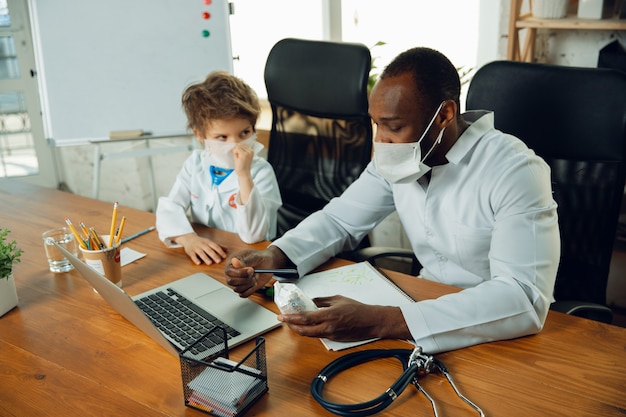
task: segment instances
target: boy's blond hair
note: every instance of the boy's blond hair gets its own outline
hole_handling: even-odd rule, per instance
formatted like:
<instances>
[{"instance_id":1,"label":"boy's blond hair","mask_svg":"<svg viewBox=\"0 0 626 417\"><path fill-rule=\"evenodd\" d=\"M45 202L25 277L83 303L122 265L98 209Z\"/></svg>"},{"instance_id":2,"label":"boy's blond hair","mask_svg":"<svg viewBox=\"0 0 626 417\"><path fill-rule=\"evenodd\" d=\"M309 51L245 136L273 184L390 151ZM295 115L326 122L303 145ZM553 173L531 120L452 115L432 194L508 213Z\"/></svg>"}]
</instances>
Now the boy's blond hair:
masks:
<instances>
[{"instance_id":1,"label":"boy's blond hair","mask_svg":"<svg viewBox=\"0 0 626 417\"><path fill-rule=\"evenodd\" d=\"M221 119L240 118L249 120L254 129L261 110L258 98L254 90L239 78L225 71L214 71L209 74L204 81L187 87L182 96L182 105L188 120L187 127L204 136L206 134L205 130L213 120Z\"/></svg>"}]
</instances>

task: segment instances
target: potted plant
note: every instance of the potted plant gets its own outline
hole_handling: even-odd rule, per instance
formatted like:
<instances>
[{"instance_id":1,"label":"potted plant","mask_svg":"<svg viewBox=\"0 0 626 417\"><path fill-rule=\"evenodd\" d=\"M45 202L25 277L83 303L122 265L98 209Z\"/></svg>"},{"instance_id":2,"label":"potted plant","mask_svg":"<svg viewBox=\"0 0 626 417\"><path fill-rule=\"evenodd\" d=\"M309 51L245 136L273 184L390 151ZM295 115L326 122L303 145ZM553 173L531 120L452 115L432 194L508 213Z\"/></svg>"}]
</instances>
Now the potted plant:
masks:
<instances>
[{"instance_id":1,"label":"potted plant","mask_svg":"<svg viewBox=\"0 0 626 417\"><path fill-rule=\"evenodd\" d=\"M371 66L368 81L367 90L368 96L378 79L379 73L379 68L377 64L377 60L381 57L372 55ZM468 83L471 79L471 74L474 68L465 68L465 66L456 67L462 86ZM379 41L370 47L370 51L374 51L374 48L386 45L386 42L382 41Z\"/></svg>"},{"instance_id":2,"label":"potted plant","mask_svg":"<svg viewBox=\"0 0 626 417\"><path fill-rule=\"evenodd\" d=\"M369 95L378 78L379 72L377 67L376 62L379 57L377 56L373 56L371 62L371 66L370 73L368 78L368 82L367 89ZM370 47L371 52L376 47L387 45L385 41L378 41L377 43Z\"/></svg>"},{"instance_id":3,"label":"potted plant","mask_svg":"<svg viewBox=\"0 0 626 417\"><path fill-rule=\"evenodd\" d=\"M13 275L13 265L19 263L23 250L19 249L15 240L8 241L7 236L10 231L4 228L0 230L0 316L4 315L8 311L17 306L18 300Z\"/></svg>"}]
</instances>

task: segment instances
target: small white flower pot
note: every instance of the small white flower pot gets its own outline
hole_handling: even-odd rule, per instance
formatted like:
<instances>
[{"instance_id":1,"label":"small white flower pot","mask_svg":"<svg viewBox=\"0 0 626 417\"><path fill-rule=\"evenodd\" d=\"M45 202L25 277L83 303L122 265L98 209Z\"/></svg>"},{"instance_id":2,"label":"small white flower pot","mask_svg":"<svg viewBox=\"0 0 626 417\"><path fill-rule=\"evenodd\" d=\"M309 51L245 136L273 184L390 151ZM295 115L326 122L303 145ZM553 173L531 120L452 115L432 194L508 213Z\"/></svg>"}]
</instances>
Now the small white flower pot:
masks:
<instances>
[{"instance_id":1,"label":"small white flower pot","mask_svg":"<svg viewBox=\"0 0 626 417\"><path fill-rule=\"evenodd\" d=\"M18 300L13 274L12 274L7 277L0 277L0 317L6 313L18 305Z\"/></svg>"},{"instance_id":2,"label":"small white flower pot","mask_svg":"<svg viewBox=\"0 0 626 417\"><path fill-rule=\"evenodd\" d=\"M533 16L538 18L553 19L557 19L565 17L567 13L569 2L569 0L532 0L532 7L531 11Z\"/></svg>"},{"instance_id":3,"label":"small white flower pot","mask_svg":"<svg viewBox=\"0 0 626 417\"><path fill-rule=\"evenodd\" d=\"M579 0L578 2L577 17L583 19L601 19L603 15L603 0Z\"/></svg>"}]
</instances>

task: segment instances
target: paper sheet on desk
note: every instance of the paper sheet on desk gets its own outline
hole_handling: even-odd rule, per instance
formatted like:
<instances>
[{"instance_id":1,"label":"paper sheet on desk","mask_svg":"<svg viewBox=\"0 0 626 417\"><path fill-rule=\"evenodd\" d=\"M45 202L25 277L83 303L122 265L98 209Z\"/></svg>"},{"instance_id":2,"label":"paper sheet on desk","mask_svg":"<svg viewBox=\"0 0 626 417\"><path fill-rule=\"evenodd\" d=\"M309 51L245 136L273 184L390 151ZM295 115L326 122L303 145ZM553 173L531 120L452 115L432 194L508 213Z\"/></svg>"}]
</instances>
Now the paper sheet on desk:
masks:
<instances>
[{"instance_id":1,"label":"paper sheet on desk","mask_svg":"<svg viewBox=\"0 0 626 417\"><path fill-rule=\"evenodd\" d=\"M397 306L414 302L411 298L392 282L367 262L361 262L304 276L298 280L296 284L308 297L312 298L324 296L341 295L351 298L363 303L377 305ZM330 350L340 350L371 342L377 339L353 342L337 342L326 339L320 339L326 348Z\"/></svg>"},{"instance_id":2,"label":"paper sheet on desk","mask_svg":"<svg viewBox=\"0 0 626 417\"><path fill-rule=\"evenodd\" d=\"M353 347L372 342L379 339L372 339L360 341L352 342L340 342L334 341L324 338L320 338L320 340L327 350L337 351L342 350Z\"/></svg>"},{"instance_id":3,"label":"paper sheet on desk","mask_svg":"<svg viewBox=\"0 0 626 417\"><path fill-rule=\"evenodd\" d=\"M125 247L120 250L121 266L124 266L146 256L146 254L145 253L141 253L127 247Z\"/></svg>"}]
</instances>

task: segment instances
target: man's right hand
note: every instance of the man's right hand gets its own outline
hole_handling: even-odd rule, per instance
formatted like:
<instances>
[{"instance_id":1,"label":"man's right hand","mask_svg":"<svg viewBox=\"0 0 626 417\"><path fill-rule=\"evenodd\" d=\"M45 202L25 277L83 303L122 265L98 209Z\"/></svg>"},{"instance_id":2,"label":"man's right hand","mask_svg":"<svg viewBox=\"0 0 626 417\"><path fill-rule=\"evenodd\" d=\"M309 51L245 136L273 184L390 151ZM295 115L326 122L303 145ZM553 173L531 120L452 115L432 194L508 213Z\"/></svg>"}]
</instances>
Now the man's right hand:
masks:
<instances>
[{"instance_id":1,"label":"man's right hand","mask_svg":"<svg viewBox=\"0 0 626 417\"><path fill-rule=\"evenodd\" d=\"M226 264L225 271L227 284L242 297L248 297L253 294L267 283L272 278L272 274L268 273L260 274L254 272L254 268L261 269L274 269L283 267L287 262L286 256L277 247L271 247L262 251L252 250L244 250L233 255Z\"/></svg>"}]
</instances>

